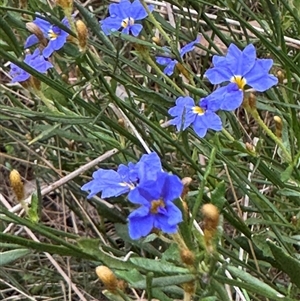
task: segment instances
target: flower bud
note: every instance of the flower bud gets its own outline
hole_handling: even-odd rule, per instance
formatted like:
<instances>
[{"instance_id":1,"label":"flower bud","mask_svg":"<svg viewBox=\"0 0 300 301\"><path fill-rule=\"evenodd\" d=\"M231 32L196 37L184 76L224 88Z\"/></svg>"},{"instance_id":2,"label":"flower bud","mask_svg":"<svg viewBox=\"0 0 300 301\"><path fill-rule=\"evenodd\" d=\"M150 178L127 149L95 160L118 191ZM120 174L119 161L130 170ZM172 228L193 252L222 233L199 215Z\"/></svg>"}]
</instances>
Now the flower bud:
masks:
<instances>
[{"instance_id":1,"label":"flower bud","mask_svg":"<svg viewBox=\"0 0 300 301\"><path fill-rule=\"evenodd\" d=\"M56 5L57 5L61 7L65 10L65 9L69 9L72 10L73 4L73 0L56 0Z\"/></svg>"},{"instance_id":2,"label":"flower bud","mask_svg":"<svg viewBox=\"0 0 300 301\"><path fill-rule=\"evenodd\" d=\"M283 126L282 119L278 116L274 116L273 119L275 123L275 135L279 138L283 137L282 136L282 132Z\"/></svg>"},{"instance_id":3,"label":"flower bud","mask_svg":"<svg viewBox=\"0 0 300 301\"><path fill-rule=\"evenodd\" d=\"M281 70L278 70L276 75L278 79L279 84L283 84L284 82L284 77L285 79L284 74Z\"/></svg>"},{"instance_id":4,"label":"flower bud","mask_svg":"<svg viewBox=\"0 0 300 301\"><path fill-rule=\"evenodd\" d=\"M19 201L23 200L24 196L24 186L19 173L17 170L13 169L10 173L9 177L10 181L10 184L16 196L18 201Z\"/></svg>"},{"instance_id":5,"label":"flower bud","mask_svg":"<svg viewBox=\"0 0 300 301\"><path fill-rule=\"evenodd\" d=\"M202 207L201 211L203 215L204 231L204 238L207 250L211 253L213 250L213 240L215 236L219 222L219 216L220 216L218 208L215 205L211 204L206 204Z\"/></svg>"},{"instance_id":6,"label":"flower bud","mask_svg":"<svg viewBox=\"0 0 300 301\"><path fill-rule=\"evenodd\" d=\"M79 47L80 52L84 52L86 51L87 45L88 31L86 26L84 22L80 20L79 20L75 22L76 27L77 35Z\"/></svg>"},{"instance_id":7,"label":"flower bud","mask_svg":"<svg viewBox=\"0 0 300 301\"><path fill-rule=\"evenodd\" d=\"M43 32L42 31L35 23L31 22L27 22L26 25L27 30L29 31L36 36L42 45L45 46L47 45L47 40L44 36Z\"/></svg>"},{"instance_id":8,"label":"flower bud","mask_svg":"<svg viewBox=\"0 0 300 301\"><path fill-rule=\"evenodd\" d=\"M118 281L115 275L114 274L108 267L104 266L98 266L96 269L96 273L99 278L109 292L115 293L118 288Z\"/></svg>"},{"instance_id":9,"label":"flower bud","mask_svg":"<svg viewBox=\"0 0 300 301\"><path fill-rule=\"evenodd\" d=\"M191 184L192 180L192 178L188 177L186 177L181 180L181 181L184 186L183 189L181 196L182 199L186 199L185 198L188 193L189 189L189 185Z\"/></svg>"},{"instance_id":10,"label":"flower bud","mask_svg":"<svg viewBox=\"0 0 300 301\"><path fill-rule=\"evenodd\" d=\"M298 222L298 220L297 216L293 215L295 216L292 216L291 221L291 223L295 226L297 226Z\"/></svg>"},{"instance_id":11,"label":"flower bud","mask_svg":"<svg viewBox=\"0 0 300 301\"><path fill-rule=\"evenodd\" d=\"M204 220L204 228L208 230L214 230L217 228L219 221L219 213L218 208L214 205L209 203L204 205L203 206L201 210Z\"/></svg>"},{"instance_id":12,"label":"flower bud","mask_svg":"<svg viewBox=\"0 0 300 301\"><path fill-rule=\"evenodd\" d=\"M246 148L250 153L255 154L256 154L255 147L253 144L246 142L245 145Z\"/></svg>"},{"instance_id":13,"label":"flower bud","mask_svg":"<svg viewBox=\"0 0 300 301\"><path fill-rule=\"evenodd\" d=\"M195 256L193 252L188 249L184 249L180 250L180 256L183 263L187 265L193 265L195 261Z\"/></svg>"},{"instance_id":14,"label":"flower bud","mask_svg":"<svg viewBox=\"0 0 300 301\"><path fill-rule=\"evenodd\" d=\"M41 84L40 80L33 76L30 76L29 81L30 85L34 90L39 91L41 90Z\"/></svg>"},{"instance_id":15,"label":"flower bud","mask_svg":"<svg viewBox=\"0 0 300 301\"><path fill-rule=\"evenodd\" d=\"M161 41L159 37L154 36L153 38L152 36L152 40L156 45L161 46Z\"/></svg>"},{"instance_id":16,"label":"flower bud","mask_svg":"<svg viewBox=\"0 0 300 301\"><path fill-rule=\"evenodd\" d=\"M196 288L195 281L193 280L189 282L183 284L183 288L184 292L190 295L194 295L195 293Z\"/></svg>"},{"instance_id":17,"label":"flower bud","mask_svg":"<svg viewBox=\"0 0 300 301\"><path fill-rule=\"evenodd\" d=\"M248 104L251 109L255 109L256 107L256 96L252 93L251 92L248 98Z\"/></svg>"},{"instance_id":18,"label":"flower bud","mask_svg":"<svg viewBox=\"0 0 300 301\"><path fill-rule=\"evenodd\" d=\"M118 120L118 124L122 127L125 128L125 122L123 118L119 118Z\"/></svg>"},{"instance_id":19,"label":"flower bud","mask_svg":"<svg viewBox=\"0 0 300 301\"><path fill-rule=\"evenodd\" d=\"M186 78L190 80L191 76L191 75L187 69L180 63L178 63L177 62L176 67L180 72L180 73L186 77Z\"/></svg>"}]
</instances>

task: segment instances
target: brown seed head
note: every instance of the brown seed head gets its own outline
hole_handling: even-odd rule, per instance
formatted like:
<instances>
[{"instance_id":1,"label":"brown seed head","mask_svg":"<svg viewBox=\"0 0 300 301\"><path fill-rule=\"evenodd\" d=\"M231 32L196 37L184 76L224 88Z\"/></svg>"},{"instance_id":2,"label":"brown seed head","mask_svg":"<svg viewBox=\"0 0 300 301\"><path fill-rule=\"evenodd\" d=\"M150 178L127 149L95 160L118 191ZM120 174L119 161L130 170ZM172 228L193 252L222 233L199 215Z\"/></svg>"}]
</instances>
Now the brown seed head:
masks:
<instances>
[{"instance_id":1,"label":"brown seed head","mask_svg":"<svg viewBox=\"0 0 300 301\"><path fill-rule=\"evenodd\" d=\"M201 211L203 215L204 227L205 229L210 231L212 230L216 230L217 227L219 222L219 211L217 207L215 205L211 204L206 204L202 207Z\"/></svg>"},{"instance_id":2,"label":"brown seed head","mask_svg":"<svg viewBox=\"0 0 300 301\"><path fill-rule=\"evenodd\" d=\"M278 82L281 84L285 83L284 82L284 77L285 79L284 73L280 70L278 70L276 74L277 78L278 78Z\"/></svg>"},{"instance_id":3,"label":"brown seed head","mask_svg":"<svg viewBox=\"0 0 300 301\"><path fill-rule=\"evenodd\" d=\"M255 109L256 107L256 96L252 93L251 92L248 99L248 103L251 109Z\"/></svg>"},{"instance_id":4,"label":"brown seed head","mask_svg":"<svg viewBox=\"0 0 300 301\"><path fill-rule=\"evenodd\" d=\"M282 136L282 132L283 126L282 119L278 116L274 116L273 119L275 123L275 135L279 138L283 137Z\"/></svg>"},{"instance_id":5,"label":"brown seed head","mask_svg":"<svg viewBox=\"0 0 300 301\"><path fill-rule=\"evenodd\" d=\"M13 169L10 173L9 177L10 181L10 184L19 202L20 201L24 198L24 186L19 173L17 170Z\"/></svg>"},{"instance_id":6,"label":"brown seed head","mask_svg":"<svg viewBox=\"0 0 300 301\"><path fill-rule=\"evenodd\" d=\"M87 47L88 30L84 22L80 20L77 20L75 24L76 26L78 42L79 46L79 50L82 52L85 52Z\"/></svg>"},{"instance_id":7,"label":"brown seed head","mask_svg":"<svg viewBox=\"0 0 300 301\"><path fill-rule=\"evenodd\" d=\"M115 292L117 290L118 286L118 281L115 275L114 274L108 267L104 266L98 266L96 269L96 273L99 278L106 288L108 290L111 292Z\"/></svg>"},{"instance_id":8,"label":"brown seed head","mask_svg":"<svg viewBox=\"0 0 300 301\"><path fill-rule=\"evenodd\" d=\"M73 5L73 0L56 0L56 5L60 6L64 9L72 9Z\"/></svg>"},{"instance_id":9,"label":"brown seed head","mask_svg":"<svg viewBox=\"0 0 300 301\"><path fill-rule=\"evenodd\" d=\"M154 36L153 38L152 36L152 40L156 45L161 46L161 41L159 37Z\"/></svg>"},{"instance_id":10,"label":"brown seed head","mask_svg":"<svg viewBox=\"0 0 300 301\"><path fill-rule=\"evenodd\" d=\"M184 249L180 250L180 256L183 263L187 265L193 265L195 261L195 256L193 252L188 249Z\"/></svg>"}]
</instances>

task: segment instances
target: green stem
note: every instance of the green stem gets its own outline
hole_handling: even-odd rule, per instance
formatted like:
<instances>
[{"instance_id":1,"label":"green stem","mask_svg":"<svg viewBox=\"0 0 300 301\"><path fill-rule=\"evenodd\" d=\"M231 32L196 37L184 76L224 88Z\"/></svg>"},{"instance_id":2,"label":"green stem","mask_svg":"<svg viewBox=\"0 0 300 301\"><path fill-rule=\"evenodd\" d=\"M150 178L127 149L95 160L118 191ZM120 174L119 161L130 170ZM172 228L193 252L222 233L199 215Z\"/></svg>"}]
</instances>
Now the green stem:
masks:
<instances>
[{"instance_id":1,"label":"green stem","mask_svg":"<svg viewBox=\"0 0 300 301\"><path fill-rule=\"evenodd\" d=\"M216 155L217 151L218 150L214 147L212 150L208 161L208 165L205 171L205 173L201 182L198 195L192 211L192 216L190 220L191 220L191 227L193 222L199 210L203 198L206 182L207 184L207 180L211 172Z\"/></svg>"},{"instance_id":2,"label":"green stem","mask_svg":"<svg viewBox=\"0 0 300 301\"><path fill-rule=\"evenodd\" d=\"M160 69L150 57L149 54L142 51L140 52L142 56L149 65L156 71L157 75L161 75L166 81L168 83L176 89L180 94L185 95L184 91L175 83L167 76L163 73Z\"/></svg>"},{"instance_id":3,"label":"green stem","mask_svg":"<svg viewBox=\"0 0 300 301\"><path fill-rule=\"evenodd\" d=\"M60 113L57 109L53 104L53 103L50 99L46 98L44 94L39 90L38 89L34 89L34 93L38 96L47 107L47 108L53 112L58 112Z\"/></svg>"},{"instance_id":4,"label":"green stem","mask_svg":"<svg viewBox=\"0 0 300 301\"><path fill-rule=\"evenodd\" d=\"M149 9L145 1L143 0L141 0L141 2L145 9L148 14L149 19L155 26L161 34L165 39L169 45L172 45L172 41L171 39L161 26L159 22L155 19L152 13Z\"/></svg>"},{"instance_id":5,"label":"green stem","mask_svg":"<svg viewBox=\"0 0 300 301\"><path fill-rule=\"evenodd\" d=\"M249 112L256 121L267 134L281 149L283 153L285 158L288 162L292 162L292 159L290 153L288 152L281 139L276 136L268 127L261 118L256 108L252 108L248 105L246 108L247 112Z\"/></svg>"},{"instance_id":6,"label":"green stem","mask_svg":"<svg viewBox=\"0 0 300 301\"><path fill-rule=\"evenodd\" d=\"M224 128L222 128L222 132L228 140L233 141L235 141L234 137Z\"/></svg>"},{"instance_id":7,"label":"green stem","mask_svg":"<svg viewBox=\"0 0 300 301\"><path fill-rule=\"evenodd\" d=\"M179 233L179 232L174 233L176 234L172 234L170 235L172 238L178 245L180 249L188 249L188 248L185 243L183 238L182 237Z\"/></svg>"}]
</instances>

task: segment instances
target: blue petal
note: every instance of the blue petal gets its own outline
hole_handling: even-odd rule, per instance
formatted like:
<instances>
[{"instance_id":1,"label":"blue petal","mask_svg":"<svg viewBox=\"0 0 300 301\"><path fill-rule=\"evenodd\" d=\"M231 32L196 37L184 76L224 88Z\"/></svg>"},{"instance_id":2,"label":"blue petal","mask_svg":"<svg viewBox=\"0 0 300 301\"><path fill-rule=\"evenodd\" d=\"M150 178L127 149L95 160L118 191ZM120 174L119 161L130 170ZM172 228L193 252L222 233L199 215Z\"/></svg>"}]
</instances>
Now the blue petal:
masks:
<instances>
[{"instance_id":1,"label":"blue petal","mask_svg":"<svg viewBox=\"0 0 300 301\"><path fill-rule=\"evenodd\" d=\"M53 65L49 62L45 60L43 56L40 56L40 57L36 59L33 61L31 61L29 65L33 68L42 73L46 73L46 72L48 69L53 67Z\"/></svg>"},{"instance_id":2,"label":"blue petal","mask_svg":"<svg viewBox=\"0 0 300 301\"><path fill-rule=\"evenodd\" d=\"M144 27L140 24L135 24L131 26L130 25L130 30L133 36L137 37L142 30L143 28Z\"/></svg>"},{"instance_id":3,"label":"blue petal","mask_svg":"<svg viewBox=\"0 0 300 301\"><path fill-rule=\"evenodd\" d=\"M31 54L27 54L24 61L27 63L28 63L33 60L39 57L41 57L41 53L39 48L36 48L34 52Z\"/></svg>"},{"instance_id":4,"label":"blue petal","mask_svg":"<svg viewBox=\"0 0 300 301\"><path fill-rule=\"evenodd\" d=\"M43 52L43 56L46 58L50 57L55 50L52 48L50 43L48 43L48 45L44 48Z\"/></svg>"},{"instance_id":5,"label":"blue petal","mask_svg":"<svg viewBox=\"0 0 300 301\"><path fill-rule=\"evenodd\" d=\"M131 213L128 217L129 223L129 234L132 239L138 239L140 238L148 235L152 229L154 224L154 216L150 214L150 212L149 208L142 206L136 210Z\"/></svg>"},{"instance_id":6,"label":"blue petal","mask_svg":"<svg viewBox=\"0 0 300 301\"><path fill-rule=\"evenodd\" d=\"M243 76L252 69L256 61L256 50L253 44L249 44L242 52L240 58L235 58L239 60L237 60L237 66L236 75L240 75Z\"/></svg>"},{"instance_id":7,"label":"blue petal","mask_svg":"<svg viewBox=\"0 0 300 301\"><path fill-rule=\"evenodd\" d=\"M70 28L70 26L69 21L67 17L64 17L61 22L62 24L69 28Z\"/></svg>"},{"instance_id":8,"label":"blue petal","mask_svg":"<svg viewBox=\"0 0 300 301\"><path fill-rule=\"evenodd\" d=\"M223 65L224 61L226 61L226 57L224 56L214 55L212 59L212 64L213 62L214 67L218 67L218 65Z\"/></svg>"},{"instance_id":9,"label":"blue petal","mask_svg":"<svg viewBox=\"0 0 300 301\"><path fill-rule=\"evenodd\" d=\"M194 123L193 122L193 127L195 131L200 138L203 138L206 134L208 130L208 129L212 129L216 131L220 131L222 128L222 122L219 116L215 113L211 111L207 111L202 115L197 115L197 117Z\"/></svg>"},{"instance_id":10,"label":"blue petal","mask_svg":"<svg viewBox=\"0 0 300 301\"><path fill-rule=\"evenodd\" d=\"M48 32L52 25L52 24L45 20L38 17L32 22L40 28L46 38L48 36Z\"/></svg>"},{"instance_id":11,"label":"blue petal","mask_svg":"<svg viewBox=\"0 0 300 301\"><path fill-rule=\"evenodd\" d=\"M130 28L132 27L128 26L122 29L122 33L125 34L129 35L130 33Z\"/></svg>"},{"instance_id":12,"label":"blue petal","mask_svg":"<svg viewBox=\"0 0 300 301\"><path fill-rule=\"evenodd\" d=\"M148 15L148 14L143 6L140 2L139 0L135 0L131 5L130 12L130 17L131 17L135 20L141 20L147 17ZM153 10L154 7L153 6L147 7L152 10Z\"/></svg>"},{"instance_id":13,"label":"blue petal","mask_svg":"<svg viewBox=\"0 0 300 301\"><path fill-rule=\"evenodd\" d=\"M40 42L39 41L39 40L36 35L33 34L31 35L26 39L25 43L24 48L28 48Z\"/></svg>"},{"instance_id":14,"label":"blue petal","mask_svg":"<svg viewBox=\"0 0 300 301\"><path fill-rule=\"evenodd\" d=\"M100 169L93 173L93 180L89 182L82 186L81 190L85 191L89 190L91 191L87 198L90 198L101 191L102 191L102 198L105 198L114 196L118 196L129 191L129 188L117 172L112 170Z\"/></svg>"},{"instance_id":15,"label":"blue petal","mask_svg":"<svg viewBox=\"0 0 300 301\"><path fill-rule=\"evenodd\" d=\"M262 72L268 73L273 65L273 63L274 63L272 59L257 59L257 63L260 67L262 70Z\"/></svg>"},{"instance_id":16,"label":"blue petal","mask_svg":"<svg viewBox=\"0 0 300 301\"><path fill-rule=\"evenodd\" d=\"M176 65L179 62L176 60L171 60L171 62L165 67L164 72L166 75L170 76L174 73L174 69Z\"/></svg>"},{"instance_id":17,"label":"blue petal","mask_svg":"<svg viewBox=\"0 0 300 301\"><path fill-rule=\"evenodd\" d=\"M9 74L12 76L12 83L18 82L22 82L28 80L30 76L30 74L16 65L12 63L10 64L11 70Z\"/></svg>"},{"instance_id":18,"label":"blue petal","mask_svg":"<svg viewBox=\"0 0 300 301\"><path fill-rule=\"evenodd\" d=\"M178 223L182 222L182 214L181 212L174 204L170 203L165 208L165 214L158 214L154 215L154 227L159 229L166 233L174 233L177 231L177 227Z\"/></svg>"},{"instance_id":19,"label":"blue petal","mask_svg":"<svg viewBox=\"0 0 300 301\"><path fill-rule=\"evenodd\" d=\"M181 222L183 221L182 214L182 213L178 207L172 203L168 203L166 206L166 209L168 213L169 218L168 219L168 224L171 225L176 225Z\"/></svg>"},{"instance_id":20,"label":"blue petal","mask_svg":"<svg viewBox=\"0 0 300 301\"><path fill-rule=\"evenodd\" d=\"M131 2L126 0L127 1L122 1L118 3L113 3L109 5L109 9L110 17L116 17L122 20L128 18L126 17L130 17L130 12Z\"/></svg>"},{"instance_id":21,"label":"blue petal","mask_svg":"<svg viewBox=\"0 0 300 301\"><path fill-rule=\"evenodd\" d=\"M273 75L268 73L269 68L270 64L270 61L258 60L257 59L256 63L252 69L245 76L248 85L252 87L257 91L262 92L267 90L278 83L278 78Z\"/></svg>"},{"instance_id":22,"label":"blue petal","mask_svg":"<svg viewBox=\"0 0 300 301\"><path fill-rule=\"evenodd\" d=\"M123 181L126 182L131 182L131 172L130 168L123 164L120 164L118 168L117 172L120 176ZM136 182L136 177L135 180Z\"/></svg>"},{"instance_id":23,"label":"blue petal","mask_svg":"<svg viewBox=\"0 0 300 301\"><path fill-rule=\"evenodd\" d=\"M169 109L168 113L172 116L176 116L176 118L172 119L169 124L175 125L177 129L177 131L184 130L189 126L190 126L196 117L196 115L194 114L190 114L191 109L195 106L194 100L190 97L178 97L176 101L176 106Z\"/></svg>"},{"instance_id":24,"label":"blue petal","mask_svg":"<svg viewBox=\"0 0 300 301\"><path fill-rule=\"evenodd\" d=\"M66 40L67 36L63 34L62 34L59 36L54 40L50 40L49 43L54 50L58 50L62 48L66 42Z\"/></svg>"},{"instance_id":25,"label":"blue petal","mask_svg":"<svg viewBox=\"0 0 300 301\"><path fill-rule=\"evenodd\" d=\"M117 31L122 27L121 24L123 19L122 19L118 17L112 18L113 17L108 17L105 19L100 21L101 27L101 28L105 34L106 35L110 35L112 31Z\"/></svg>"},{"instance_id":26,"label":"blue petal","mask_svg":"<svg viewBox=\"0 0 300 301\"><path fill-rule=\"evenodd\" d=\"M160 192L160 197L162 197L165 203L166 202L170 202L180 197L183 189L183 185L178 176L174 175L171 175L165 172L160 172L162 173L159 173L156 181L157 185L156 185L155 189Z\"/></svg>"},{"instance_id":27,"label":"blue petal","mask_svg":"<svg viewBox=\"0 0 300 301\"><path fill-rule=\"evenodd\" d=\"M157 176L157 173L161 172L162 168L161 161L158 155L154 152L142 156L139 162L135 165L134 170L136 171L138 179L139 179L139 183L146 181L152 180L156 180Z\"/></svg>"},{"instance_id":28,"label":"blue petal","mask_svg":"<svg viewBox=\"0 0 300 301\"><path fill-rule=\"evenodd\" d=\"M235 44L231 43L228 48L228 50L226 56L231 59L235 59L240 57L242 53L242 52Z\"/></svg>"},{"instance_id":29,"label":"blue petal","mask_svg":"<svg viewBox=\"0 0 300 301\"><path fill-rule=\"evenodd\" d=\"M134 189L132 189L129 193L127 197L129 201L135 204L138 204L146 206L150 206L151 202L156 199L159 199L160 195L160 191L157 191L155 181L147 181L143 183L141 184L143 185L139 185Z\"/></svg>"},{"instance_id":30,"label":"blue petal","mask_svg":"<svg viewBox=\"0 0 300 301\"><path fill-rule=\"evenodd\" d=\"M223 87L219 89L224 89L224 92L222 101L220 107L221 110L231 111L237 109L242 103L244 94L242 90L238 88L238 87L235 83L231 83L224 87Z\"/></svg>"},{"instance_id":31,"label":"blue petal","mask_svg":"<svg viewBox=\"0 0 300 301\"><path fill-rule=\"evenodd\" d=\"M214 112L220 109L224 97L224 93L228 92L227 91L227 85L226 87L222 87L217 89L210 94L204 98L200 99L200 101L199 106L204 109L207 110L213 111Z\"/></svg>"},{"instance_id":32,"label":"blue petal","mask_svg":"<svg viewBox=\"0 0 300 301\"><path fill-rule=\"evenodd\" d=\"M164 66L169 64L169 63L173 61L172 59L167 57L163 57L157 56L156 58L156 62L159 64Z\"/></svg>"},{"instance_id":33,"label":"blue petal","mask_svg":"<svg viewBox=\"0 0 300 301\"><path fill-rule=\"evenodd\" d=\"M220 109L222 110L231 111L236 109L242 104L243 98L243 91L239 89L239 87L234 83L229 83L229 84L223 87L219 88L209 95L201 100L200 102L200 106L206 109L214 112Z\"/></svg>"},{"instance_id":34,"label":"blue petal","mask_svg":"<svg viewBox=\"0 0 300 301\"><path fill-rule=\"evenodd\" d=\"M181 58L188 52L192 51L194 48L196 43L200 43L200 37L197 37L196 40L193 41L184 46L180 51L180 54Z\"/></svg>"},{"instance_id":35,"label":"blue petal","mask_svg":"<svg viewBox=\"0 0 300 301\"><path fill-rule=\"evenodd\" d=\"M40 54L40 50L37 48L34 52L33 54L27 54L25 58L24 62L33 68L42 73L44 73L50 68L54 66L49 62Z\"/></svg>"},{"instance_id":36,"label":"blue petal","mask_svg":"<svg viewBox=\"0 0 300 301\"><path fill-rule=\"evenodd\" d=\"M234 75L230 69L228 69L224 62L226 61L223 61L222 64L216 66L212 68L207 70L204 75L205 76L207 77L209 81L213 84L219 84L226 81L230 81L231 77Z\"/></svg>"}]
</instances>

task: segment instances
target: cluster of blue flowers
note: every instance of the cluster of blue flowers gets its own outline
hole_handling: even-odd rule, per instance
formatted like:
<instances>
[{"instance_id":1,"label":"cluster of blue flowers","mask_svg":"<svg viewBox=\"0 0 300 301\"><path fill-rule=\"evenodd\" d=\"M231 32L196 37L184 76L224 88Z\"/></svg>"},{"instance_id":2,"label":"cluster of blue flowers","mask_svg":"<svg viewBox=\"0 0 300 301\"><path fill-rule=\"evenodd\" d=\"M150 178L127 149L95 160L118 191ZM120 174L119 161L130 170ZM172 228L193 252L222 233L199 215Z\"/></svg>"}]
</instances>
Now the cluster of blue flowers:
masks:
<instances>
[{"instance_id":1,"label":"cluster of blue flowers","mask_svg":"<svg viewBox=\"0 0 300 301\"><path fill-rule=\"evenodd\" d=\"M69 34L57 26L52 24L45 20L39 17L37 17L32 23L40 30L43 36L48 42L42 53L39 48L35 49L34 54L27 54L24 60L25 63L37 71L41 73L46 73L48 69L54 67L47 59L56 51L62 48L66 42L67 38ZM21 68L14 64L11 64L11 69L10 74L12 78L12 82L22 82L27 80L30 78L30 74ZM34 34L31 34L27 39L25 43L24 48L28 48L41 42L41 37ZM70 28L67 18L62 19L62 24Z\"/></svg>"},{"instance_id":2,"label":"cluster of blue flowers","mask_svg":"<svg viewBox=\"0 0 300 301\"><path fill-rule=\"evenodd\" d=\"M252 87L257 91L261 92L265 91L278 83L278 78L269 73L273 63L273 59L258 59L256 56L256 48L250 43L242 52L236 45L231 44L228 49L226 56L215 55L213 58L213 68L207 70L204 74L212 84L228 83L226 85L218 88L208 96L201 99L197 106L191 97L179 97L176 101L176 106L168 110L169 114L175 118L170 121L170 124L175 125L178 131L183 130L192 125L195 131L200 138L204 137L209 128L219 132L222 128L221 118L215 112L221 110L229 111L237 109L242 103L244 96L244 90L246 86Z\"/></svg>"},{"instance_id":3,"label":"cluster of blue flowers","mask_svg":"<svg viewBox=\"0 0 300 301\"><path fill-rule=\"evenodd\" d=\"M93 173L93 180L82 186L82 190L89 191L89 198L100 192L102 193L102 198L115 197L127 193L128 201L140 206L129 215L129 233L132 239L137 239L147 235L155 228L167 233L176 233L178 223L182 221L182 213L172 202L182 194L183 185L178 177L167 173L162 170L161 162L156 152L143 156L136 164L130 163L126 166L121 164L117 171L100 169ZM214 85L220 85L210 94L196 102L191 96L182 96L176 99L175 106L169 109L169 113L173 118L168 122L176 127L177 131L182 131L191 126L200 138L204 137L209 129L216 131L222 130L222 122L217 113L220 110L233 111L243 103L245 87L251 87L257 91L262 92L277 84L277 78L269 72L273 64L273 59L257 59L255 47L251 44L242 51L235 45L231 43L225 56L214 55L212 63L213 67L205 72L205 77ZM24 62L41 73L45 73L52 65L47 59L56 51L62 48L68 37L68 33L45 20L40 15L32 22L39 31L29 36L25 44L25 48L47 41L42 52L37 48L33 54L27 54ZM102 30L107 35L117 31L135 36L139 35L144 27L139 23L155 8L151 5L144 7L139 0L120 0L120 3L109 4L109 16L99 22ZM184 46L179 52L179 59L173 56L170 49L165 47L165 53L156 57L156 62L164 67L164 74L171 76L179 62L177 59L182 60L185 54L193 50L196 44L200 42L200 37ZM21 82L26 80L30 77L29 73L11 63L11 75L14 82ZM61 23L70 28L68 20L64 18Z\"/></svg>"},{"instance_id":4,"label":"cluster of blue flowers","mask_svg":"<svg viewBox=\"0 0 300 301\"><path fill-rule=\"evenodd\" d=\"M157 229L167 233L175 233L177 230L177 226L182 220L182 213L173 203L174 200L180 197L183 189L183 185L178 177L163 171L160 159L157 154L153 152L147 155L143 155L138 163L129 163L128 166L122 164L118 167L117 171L111 170L100 169L93 173L93 180L82 186L82 190L86 191L90 191L88 198L90 198L96 194L102 192L101 198L115 197L123 194L128 193L127 199L132 203L140 206L128 216L129 224L129 234L132 239L138 239L149 234L152 229Z\"/></svg>"},{"instance_id":5,"label":"cluster of blue flowers","mask_svg":"<svg viewBox=\"0 0 300 301\"><path fill-rule=\"evenodd\" d=\"M109 9L110 16L100 22L101 27L103 31L106 35L110 35L112 32L117 31L121 29L121 32L125 34L131 34L134 36L138 36L141 31L143 27L141 24L134 22L145 19L148 15L145 9L139 0L135 0L132 4L129 0L122 0L118 3L110 4ZM151 11L155 8L151 5L148 6L149 11Z\"/></svg>"}]
</instances>

